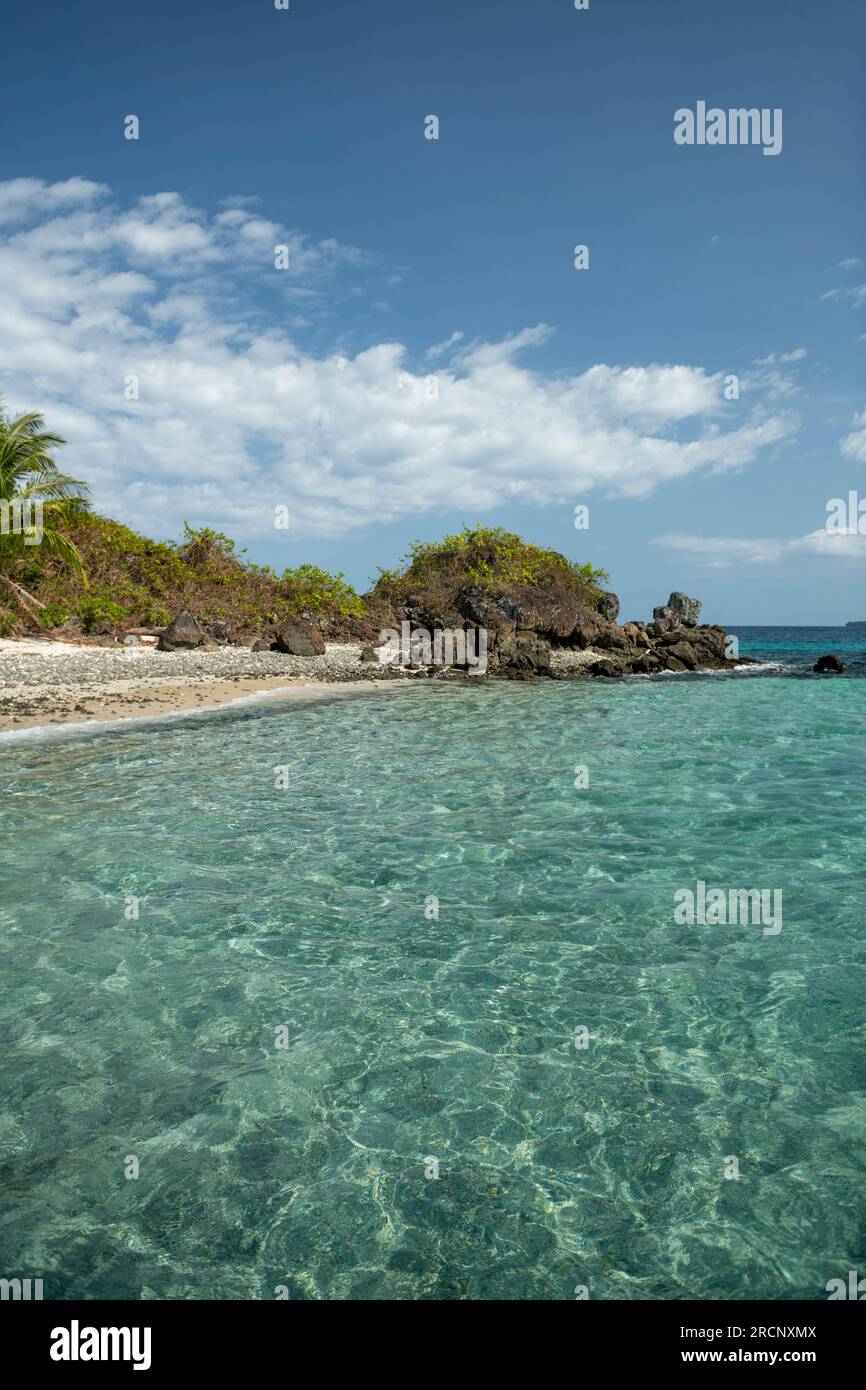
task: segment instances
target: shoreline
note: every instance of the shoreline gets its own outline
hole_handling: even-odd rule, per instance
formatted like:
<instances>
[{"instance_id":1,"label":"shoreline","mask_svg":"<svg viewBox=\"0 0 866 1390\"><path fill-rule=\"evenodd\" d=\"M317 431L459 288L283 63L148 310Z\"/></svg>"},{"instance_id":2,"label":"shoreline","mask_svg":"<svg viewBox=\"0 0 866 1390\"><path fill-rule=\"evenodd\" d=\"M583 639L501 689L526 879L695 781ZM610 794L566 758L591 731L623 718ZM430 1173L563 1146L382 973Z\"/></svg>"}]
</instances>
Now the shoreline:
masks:
<instances>
[{"instance_id":1,"label":"shoreline","mask_svg":"<svg viewBox=\"0 0 866 1390\"><path fill-rule=\"evenodd\" d=\"M238 703L280 695L286 698L320 698L324 695L392 684L393 679L382 678L379 667L360 664L360 647L330 648L323 657L303 658L252 653L244 648L225 648L209 653L129 653L103 648L83 648L71 652L66 647L12 650L5 644L0 656L0 734L7 735L37 729L85 727L217 710Z\"/></svg>"},{"instance_id":2,"label":"shoreline","mask_svg":"<svg viewBox=\"0 0 866 1390\"><path fill-rule=\"evenodd\" d=\"M73 707L67 700L37 712L0 713L0 737L68 728L100 728L167 719L184 714L202 714L274 698L298 701L359 693L365 689L391 688L394 681L317 681L274 676L261 681L254 678L204 681L193 684L185 680L154 681L125 691L106 689L93 696L79 691Z\"/></svg>"},{"instance_id":3,"label":"shoreline","mask_svg":"<svg viewBox=\"0 0 866 1390\"><path fill-rule=\"evenodd\" d=\"M132 652L112 648L21 645L4 642L0 648L0 738L35 730L68 729L114 725L217 710L263 698L312 699L360 690L426 683L432 674L429 668L395 667L362 660L360 644L330 644L323 655L304 658L227 646L215 650L166 653L137 649ZM593 667L606 654L592 649L553 651L550 674L556 679L588 679L594 674ZM682 671L682 675L729 674L732 670L762 673L778 663L750 661L721 670ZM437 679L472 679L461 672L435 672Z\"/></svg>"},{"instance_id":4,"label":"shoreline","mask_svg":"<svg viewBox=\"0 0 866 1390\"><path fill-rule=\"evenodd\" d=\"M362 644L328 644L322 656L298 657L272 652L252 652L249 648L224 646L216 650L163 653L154 650L4 641L0 647L0 735L36 729L114 723L221 709L234 703L277 695L314 697L364 688L412 684L429 676L425 669L395 667L362 660ZM598 656L594 652L574 652L556 665L575 674Z\"/></svg>"},{"instance_id":5,"label":"shoreline","mask_svg":"<svg viewBox=\"0 0 866 1390\"><path fill-rule=\"evenodd\" d=\"M183 680L170 679L125 693L104 693L98 696L86 696L72 709L58 709L50 714L22 713L15 716L0 714L0 743L19 737L48 732L98 731L138 723L160 722L168 719L278 699L301 703L396 687L392 680L338 681L317 681L300 678L288 683L283 676L262 680L252 678L205 682L191 684Z\"/></svg>"}]
</instances>

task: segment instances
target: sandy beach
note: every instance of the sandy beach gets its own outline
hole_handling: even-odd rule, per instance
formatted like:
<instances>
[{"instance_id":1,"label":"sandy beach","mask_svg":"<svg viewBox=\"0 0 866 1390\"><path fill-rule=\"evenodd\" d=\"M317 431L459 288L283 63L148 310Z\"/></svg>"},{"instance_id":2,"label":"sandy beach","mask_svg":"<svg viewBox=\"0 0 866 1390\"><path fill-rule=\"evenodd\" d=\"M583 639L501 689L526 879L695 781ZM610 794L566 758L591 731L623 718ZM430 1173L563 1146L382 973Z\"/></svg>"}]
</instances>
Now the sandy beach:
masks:
<instances>
[{"instance_id":1,"label":"sandy beach","mask_svg":"<svg viewBox=\"0 0 866 1390\"><path fill-rule=\"evenodd\" d=\"M170 714L213 709L253 696L317 696L428 678L429 671L362 661L360 644L328 644L322 656L296 657L274 652L253 652L247 648L226 646L215 651L159 652L151 648L100 647L26 639L0 641L0 733L44 726L149 718ZM578 676L599 657L598 651L555 652L552 669L560 676Z\"/></svg>"},{"instance_id":2,"label":"sandy beach","mask_svg":"<svg viewBox=\"0 0 866 1390\"><path fill-rule=\"evenodd\" d=\"M151 650L89 647L70 644L4 641L0 647L0 733L42 726L150 718L198 710L209 710L260 694L313 698L363 687L388 685L394 680L376 664L360 662L360 646L330 645L322 657L302 658L230 647L208 652L161 653Z\"/></svg>"}]
</instances>

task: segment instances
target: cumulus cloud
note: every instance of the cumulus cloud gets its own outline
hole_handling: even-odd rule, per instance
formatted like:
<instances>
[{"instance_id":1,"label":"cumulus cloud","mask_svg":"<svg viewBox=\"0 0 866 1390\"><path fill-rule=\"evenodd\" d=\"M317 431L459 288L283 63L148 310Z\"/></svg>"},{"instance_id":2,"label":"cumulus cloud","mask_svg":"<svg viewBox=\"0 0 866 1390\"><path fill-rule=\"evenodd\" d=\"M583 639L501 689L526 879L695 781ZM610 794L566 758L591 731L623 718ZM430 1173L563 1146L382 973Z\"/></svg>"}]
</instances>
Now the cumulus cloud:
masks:
<instances>
[{"instance_id":1,"label":"cumulus cloud","mask_svg":"<svg viewBox=\"0 0 866 1390\"><path fill-rule=\"evenodd\" d=\"M271 221L253 199L227 198L212 217L172 192L160 192L118 208L102 186L72 178L54 186L27 179L0 185L0 319L0 370L9 407L39 409L69 442L63 465L91 481L99 508L158 535L178 535L183 519L205 520L248 540L273 534L273 507L288 504L295 534L334 536L368 524L457 507L474 517L506 502L542 505L588 495L640 497L699 470L738 470L792 433L797 423L757 398L751 407L723 400L724 380L690 364L598 365L574 375L535 372L524 359L552 338L550 325L528 325L498 342L465 341L459 332L415 361L400 341L378 341L351 351L334 334L335 304L365 306L340 284L379 274L375 256L332 239L318 242ZM274 245L290 246L290 270L274 270ZM450 354L431 380L429 359Z\"/></svg>"},{"instance_id":2,"label":"cumulus cloud","mask_svg":"<svg viewBox=\"0 0 866 1390\"><path fill-rule=\"evenodd\" d=\"M49 185L45 181L29 178L21 178L0 183L0 225L18 222L36 215L44 215L68 208L84 206L98 200L109 193L107 186L78 177Z\"/></svg>"}]
</instances>

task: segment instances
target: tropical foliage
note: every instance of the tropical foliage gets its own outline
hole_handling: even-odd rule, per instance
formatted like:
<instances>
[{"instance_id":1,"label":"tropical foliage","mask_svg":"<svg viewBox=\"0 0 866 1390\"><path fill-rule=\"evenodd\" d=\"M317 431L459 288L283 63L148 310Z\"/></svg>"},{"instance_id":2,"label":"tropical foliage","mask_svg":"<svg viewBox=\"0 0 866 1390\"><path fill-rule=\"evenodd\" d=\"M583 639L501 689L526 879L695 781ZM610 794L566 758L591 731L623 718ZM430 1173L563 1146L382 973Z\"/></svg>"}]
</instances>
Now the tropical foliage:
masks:
<instances>
[{"instance_id":1,"label":"tropical foliage","mask_svg":"<svg viewBox=\"0 0 866 1390\"><path fill-rule=\"evenodd\" d=\"M57 435L47 431L42 415L31 412L13 418L6 413L0 401L0 586L18 609L22 609L39 626L45 626L37 611L43 606L24 586L24 574L33 568L35 550L74 571L86 586L86 579L81 554L67 533L68 525L89 509L88 486L58 469L52 454L66 442Z\"/></svg>"}]
</instances>

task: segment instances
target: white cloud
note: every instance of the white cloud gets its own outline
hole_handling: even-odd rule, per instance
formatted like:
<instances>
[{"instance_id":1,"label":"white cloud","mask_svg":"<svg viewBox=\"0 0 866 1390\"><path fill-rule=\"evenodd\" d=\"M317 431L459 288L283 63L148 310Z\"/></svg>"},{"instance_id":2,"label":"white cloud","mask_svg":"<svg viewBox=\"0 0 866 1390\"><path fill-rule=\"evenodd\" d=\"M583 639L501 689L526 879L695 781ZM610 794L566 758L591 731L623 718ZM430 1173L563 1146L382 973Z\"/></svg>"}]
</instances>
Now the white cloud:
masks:
<instances>
[{"instance_id":1,"label":"white cloud","mask_svg":"<svg viewBox=\"0 0 866 1390\"><path fill-rule=\"evenodd\" d=\"M848 288L834 288L821 295L821 300L826 301L848 299L852 300L852 308L857 308L866 302L866 284Z\"/></svg>"},{"instance_id":2,"label":"white cloud","mask_svg":"<svg viewBox=\"0 0 866 1390\"><path fill-rule=\"evenodd\" d=\"M429 359L435 359L445 354L463 340L465 334L460 330L455 330L449 338L427 349L426 356Z\"/></svg>"},{"instance_id":3,"label":"white cloud","mask_svg":"<svg viewBox=\"0 0 866 1390\"><path fill-rule=\"evenodd\" d=\"M821 528L800 539L790 543L793 549L827 558L861 560L866 559L866 534L844 534L830 533L825 528Z\"/></svg>"},{"instance_id":4,"label":"white cloud","mask_svg":"<svg viewBox=\"0 0 866 1390\"><path fill-rule=\"evenodd\" d=\"M0 213L11 227L0 247L0 370L9 407L39 409L69 442L63 465L92 482L98 507L151 534L177 535L185 518L218 526L246 539L273 535L273 507L288 504L295 534L338 535L374 522L458 507L473 517L506 502L540 505L598 494L637 497L694 472L739 469L794 432L795 422L758 401L752 409L723 400L723 379L697 366L652 363L644 366L598 365L572 376L533 371L522 358L549 341L554 329L543 324L523 328L499 342L465 342L457 334L431 351L460 346L450 363L437 369L438 399L428 398L429 365L416 367L401 342L381 341L361 350L301 346L288 328L331 339L339 275L376 272L376 258L331 239L319 242L270 222L249 199L227 199L212 217L164 191L120 210L106 200L106 190L81 178L56 186L23 179L0 185ZM290 271L278 273L272 264L274 243L290 245ZM140 400L126 400L123 388L129 375L138 376Z\"/></svg>"},{"instance_id":5,"label":"white cloud","mask_svg":"<svg viewBox=\"0 0 866 1390\"><path fill-rule=\"evenodd\" d=\"M0 183L0 225L25 221L71 207L80 207L100 199L109 193L107 186L78 177L50 185L39 179L21 178Z\"/></svg>"},{"instance_id":6,"label":"white cloud","mask_svg":"<svg viewBox=\"0 0 866 1390\"><path fill-rule=\"evenodd\" d=\"M756 359L752 359L755 365L789 364L804 359L807 355L807 350L804 346L783 354L771 354L764 358Z\"/></svg>"},{"instance_id":7,"label":"white cloud","mask_svg":"<svg viewBox=\"0 0 866 1390\"><path fill-rule=\"evenodd\" d=\"M669 550L692 555L709 568L724 568L744 564L765 564L779 561L786 548L786 541L764 538L707 537L680 533L672 533L653 538L653 544Z\"/></svg>"},{"instance_id":8,"label":"white cloud","mask_svg":"<svg viewBox=\"0 0 866 1390\"><path fill-rule=\"evenodd\" d=\"M690 554L709 568L729 568L746 564L759 565L774 564L787 557L799 554L808 554L835 560L866 560L866 535L846 535L831 533L823 527L803 537L794 539L710 537L679 533L668 534L653 539L653 544L672 551Z\"/></svg>"},{"instance_id":9,"label":"white cloud","mask_svg":"<svg viewBox=\"0 0 866 1390\"><path fill-rule=\"evenodd\" d=\"M842 454L858 461L866 463L866 409L860 414L854 416L852 423L856 428L841 441L840 447Z\"/></svg>"}]
</instances>

